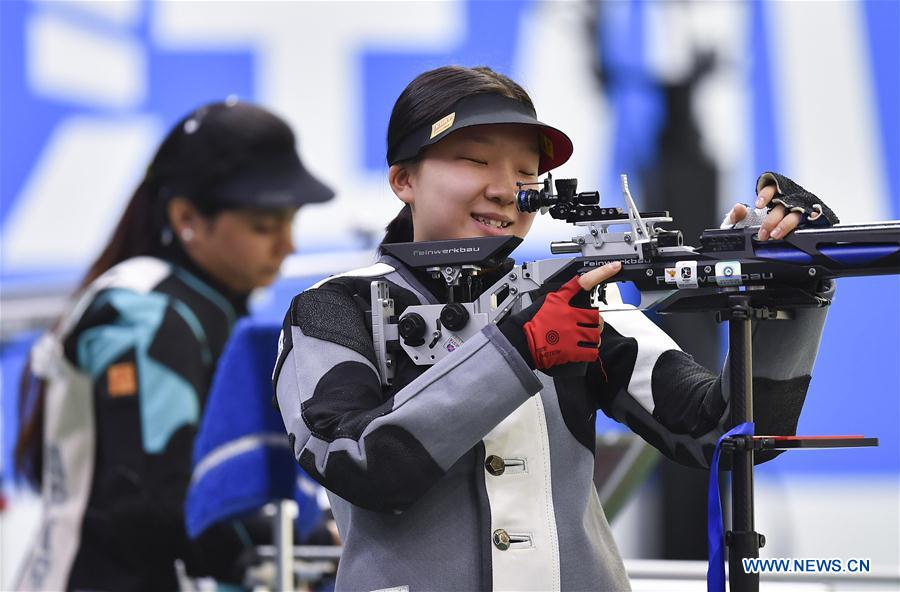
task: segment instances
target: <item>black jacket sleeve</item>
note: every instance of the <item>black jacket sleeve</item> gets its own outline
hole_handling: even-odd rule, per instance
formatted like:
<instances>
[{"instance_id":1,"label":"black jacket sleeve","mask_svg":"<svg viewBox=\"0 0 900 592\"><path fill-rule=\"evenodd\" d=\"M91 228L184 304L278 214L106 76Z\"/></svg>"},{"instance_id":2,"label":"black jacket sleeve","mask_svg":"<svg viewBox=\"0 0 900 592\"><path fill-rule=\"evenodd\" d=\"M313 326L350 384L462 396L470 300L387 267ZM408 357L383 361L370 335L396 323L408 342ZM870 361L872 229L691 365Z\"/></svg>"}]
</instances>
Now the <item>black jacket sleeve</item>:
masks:
<instances>
[{"instance_id":1,"label":"black jacket sleeve","mask_svg":"<svg viewBox=\"0 0 900 592\"><path fill-rule=\"evenodd\" d=\"M708 467L717 440L729 427L730 411L729 374L727 361L722 374L716 374L699 365L660 329L639 311L603 312L605 320L599 362L590 367L587 378L589 390L597 396L597 406L610 417L625 424L671 459L691 466ZM792 320L753 321L753 376L755 433L761 435L794 435L806 395L827 309L801 309ZM755 455L757 462L764 462L776 455L768 452Z\"/></svg>"}]
</instances>

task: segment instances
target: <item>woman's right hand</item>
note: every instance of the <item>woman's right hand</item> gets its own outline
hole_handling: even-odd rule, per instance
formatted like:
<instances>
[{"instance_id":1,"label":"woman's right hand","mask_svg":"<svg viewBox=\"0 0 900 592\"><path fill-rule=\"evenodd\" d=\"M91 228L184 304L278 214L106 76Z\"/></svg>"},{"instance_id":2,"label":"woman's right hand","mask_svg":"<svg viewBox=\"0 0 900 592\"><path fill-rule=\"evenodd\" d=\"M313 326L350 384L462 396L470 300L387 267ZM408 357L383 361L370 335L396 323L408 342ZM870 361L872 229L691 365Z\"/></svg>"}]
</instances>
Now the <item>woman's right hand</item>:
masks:
<instances>
[{"instance_id":1,"label":"woman's right hand","mask_svg":"<svg viewBox=\"0 0 900 592\"><path fill-rule=\"evenodd\" d=\"M572 279L557 290L534 302L531 306L501 322L499 327L531 367L543 370L565 364L583 362L592 362L597 359L603 320L598 310L589 305L589 294L593 288L615 275L621 268L621 262L612 262Z\"/></svg>"}]
</instances>

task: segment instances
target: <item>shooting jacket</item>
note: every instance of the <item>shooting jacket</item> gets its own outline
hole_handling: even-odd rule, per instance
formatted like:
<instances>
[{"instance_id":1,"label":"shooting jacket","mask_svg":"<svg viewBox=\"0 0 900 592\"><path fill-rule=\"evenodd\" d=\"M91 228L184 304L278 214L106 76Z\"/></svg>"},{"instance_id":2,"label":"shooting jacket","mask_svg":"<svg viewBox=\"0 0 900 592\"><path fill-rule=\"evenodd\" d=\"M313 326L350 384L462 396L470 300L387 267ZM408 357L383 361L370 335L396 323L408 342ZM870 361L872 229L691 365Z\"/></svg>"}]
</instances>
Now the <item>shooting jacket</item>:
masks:
<instances>
[{"instance_id":1,"label":"shooting jacket","mask_svg":"<svg viewBox=\"0 0 900 592\"><path fill-rule=\"evenodd\" d=\"M376 279L387 280L398 318L407 306L439 302L418 277L397 260L385 255L373 266L331 278L295 296L285 319L273 379L278 403L296 458L305 470L328 489L344 548L337 576L337 590L629 590L629 582L593 482L596 410L628 426L668 457L688 465L707 468L717 439L724 431L729 412L728 379L698 365L640 311L605 312L600 361L590 366L587 376L554 378L530 368L495 325L490 325L434 366L415 366L401 350L396 355L394 384L382 387L377 373L370 321L370 283ZM757 434L794 434L807 388L826 313L825 309L800 310L794 320L760 322L753 327L754 380ZM608 291L609 307L623 308Z\"/></svg>"},{"instance_id":2,"label":"shooting jacket","mask_svg":"<svg viewBox=\"0 0 900 592\"><path fill-rule=\"evenodd\" d=\"M177 590L175 558L189 559L188 541L183 522L183 503L190 478L192 443L215 366L237 316L243 313L243 303L230 300L201 277L187 261L173 255L174 262L152 257L134 257L115 266L91 284L56 330L43 336L32 351L32 368L46 382L43 433L42 523L20 573L16 590Z\"/></svg>"}]
</instances>

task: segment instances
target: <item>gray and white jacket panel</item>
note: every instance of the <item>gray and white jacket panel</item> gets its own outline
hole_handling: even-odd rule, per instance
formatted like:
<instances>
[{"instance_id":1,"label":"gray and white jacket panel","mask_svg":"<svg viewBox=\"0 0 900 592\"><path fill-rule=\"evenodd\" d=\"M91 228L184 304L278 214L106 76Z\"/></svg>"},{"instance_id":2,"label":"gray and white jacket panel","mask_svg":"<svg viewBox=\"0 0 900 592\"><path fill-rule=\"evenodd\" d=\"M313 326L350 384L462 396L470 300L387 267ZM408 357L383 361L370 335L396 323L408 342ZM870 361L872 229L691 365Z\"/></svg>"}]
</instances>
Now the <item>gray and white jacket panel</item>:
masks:
<instances>
[{"instance_id":1,"label":"gray and white jacket panel","mask_svg":"<svg viewBox=\"0 0 900 592\"><path fill-rule=\"evenodd\" d=\"M624 423L672 459L696 466L707 467L714 444L723 431L728 413L727 382L698 365L640 312L606 312L600 360L585 377L554 378L530 369L502 333L492 324L433 367L416 366L400 352L392 386L383 388L378 377L368 316L370 281L387 280L398 317L408 305L437 302L408 269L387 256L373 267L333 278L296 296L286 317L274 378L277 400L298 462L329 490L344 547L337 584L339 590L369 590L407 586L411 590L543 590L628 590L627 576L592 482L596 409ZM824 318L824 310L799 312L796 320L760 324L754 330L758 433L793 433L801 409ZM485 460L492 456L503 458L506 469L499 476L486 471ZM509 548L492 544L492 534L500 528L510 536Z\"/></svg>"}]
</instances>

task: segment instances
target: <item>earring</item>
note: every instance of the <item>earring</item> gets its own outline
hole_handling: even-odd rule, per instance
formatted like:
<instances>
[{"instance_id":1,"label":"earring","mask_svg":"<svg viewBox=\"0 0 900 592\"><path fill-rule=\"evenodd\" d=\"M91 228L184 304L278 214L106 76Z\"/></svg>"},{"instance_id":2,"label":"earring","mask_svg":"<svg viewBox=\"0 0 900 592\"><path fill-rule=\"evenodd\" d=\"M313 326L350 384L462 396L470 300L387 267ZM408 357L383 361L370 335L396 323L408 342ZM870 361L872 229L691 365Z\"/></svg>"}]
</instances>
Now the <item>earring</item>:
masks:
<instances>
[{"instance_id":1,"label":"earring","mask_svg":"<svg viewBox=\"0 0 900 592\"><path fill-rule=\"evenodd\" d=\"M194 232L191 228L187 227L180 231L179 235L183 242L190 242L194 237Z\"/></svg>"}]
</instances>

